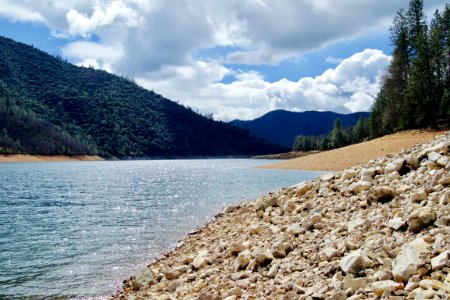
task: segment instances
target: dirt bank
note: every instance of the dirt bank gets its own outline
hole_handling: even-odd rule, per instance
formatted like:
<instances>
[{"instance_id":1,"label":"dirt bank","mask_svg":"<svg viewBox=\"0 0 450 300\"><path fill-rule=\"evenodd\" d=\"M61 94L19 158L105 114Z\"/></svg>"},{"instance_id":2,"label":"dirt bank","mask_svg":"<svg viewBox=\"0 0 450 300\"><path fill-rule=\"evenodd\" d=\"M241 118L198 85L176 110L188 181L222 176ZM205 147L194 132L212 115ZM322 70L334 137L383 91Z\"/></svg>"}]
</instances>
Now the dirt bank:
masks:
<instances>
[{"instance_id":1,"label":"dirt bank","mask_svg":"<svg viewBox=\"0 0 450 300\"><path fill-rule=\"evenodd\" d=\"M386 136L365 142L337 149L306 156L290 160L262 166L260 168L276 169L311 170L336 171L342 170L378 157L394 154L404 149L409 148L416 144L425 142L434 139L435 136L442 134L442 132L424 131L416 131L406 131Z\"/></svg>"}]
</instances>

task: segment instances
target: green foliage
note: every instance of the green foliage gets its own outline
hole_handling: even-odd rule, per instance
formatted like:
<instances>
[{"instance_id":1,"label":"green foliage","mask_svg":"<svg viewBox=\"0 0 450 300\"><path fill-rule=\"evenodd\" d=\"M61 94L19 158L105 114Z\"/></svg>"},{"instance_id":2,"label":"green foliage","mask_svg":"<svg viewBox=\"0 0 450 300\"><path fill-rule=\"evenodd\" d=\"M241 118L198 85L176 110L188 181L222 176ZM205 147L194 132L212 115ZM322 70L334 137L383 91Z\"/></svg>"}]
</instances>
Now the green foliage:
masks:
<instances>
[{"instance_id":1,"label":"green foliage","mask_svg":"<svg viewBox=\"0 0 450 300\"><path fill-rule=\"evenodd\" d=\"M5 104L4 116L5 124L0 124L0 130L6 128L9 136L14 140L19 141L21 146L12 147L18 152L54 154L66 154L95 153L107 157L161 157L221 155L247 155L272 153L286 150L261 139L251 137L249 132L195 113L192 109L181 106L153 92L142 88L130 80L90 68L77 67L29 46L0 37L0 94L8 94L4 101L16 101L12 108ZM13 134L11 126L19 128ZM14 120L17 125L7 125Z\"/></svg>"},{"instance_id":2,"label":"green foliage","mask_svg":"<svg viewBox=\"0 0 450 300\"><path fill-rule=\"evenodd\" d=\"M450 5L446 4L443 12L436 11L428 27L424 13L422 0L411 0L407 11L402 10L398 11L391 28L391 40L394 46L393 58L383 82L382 88L373 106L369 126L371 138L401 130L431 126L435 127L439 126L450 127L450 121L449 107L450 79Z\"/></svg>"},{"instance_id":3,"label":"green foliage","mask_svg":"<svg viewBox=\"0 0 450 300\"><path fill-rule=\"evenodd\" d=\"M293 151L329 150L342 147L347 145L361 142L365 140L369 137L369 121L361 115L357 122L354 126L350 126L343 129L341 120L338 118L335 120L333 129L328 136L297 136L293 146Z\"/></svg>"}]
</instances>

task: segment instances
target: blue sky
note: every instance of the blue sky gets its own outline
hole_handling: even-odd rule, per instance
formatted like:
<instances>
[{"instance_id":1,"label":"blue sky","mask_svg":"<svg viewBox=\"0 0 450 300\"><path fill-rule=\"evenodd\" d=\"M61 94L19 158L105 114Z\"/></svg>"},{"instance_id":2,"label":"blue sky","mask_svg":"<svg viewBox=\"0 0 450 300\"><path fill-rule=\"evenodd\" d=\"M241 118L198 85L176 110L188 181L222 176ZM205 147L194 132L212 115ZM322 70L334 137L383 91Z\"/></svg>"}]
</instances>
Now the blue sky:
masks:
<instances>
[{"instance_id":1,"label":"blue sky","mask_svg":"<svg viewBox=\"0 0 450 300\"><path fill-rule=\"evenodd\" d=\"M172 0L77 0L69 1L47 0L3 0L0 9L0 35L29 44L51 54L59 55L77 65L90 66L135 79L137 83L166 97L197 109L203 113L213 113L216 119L227 120L256 118L273 109L284 109L297 111L314 110L329 110L345 113L369 109L380 87L382 76L389 64L392 50L388 30L397 9L408 7L408 0L226 0ZM425 11L429 17L435 9L444 7L445 1L426 0Z\"/></svg>"}]
</instances>

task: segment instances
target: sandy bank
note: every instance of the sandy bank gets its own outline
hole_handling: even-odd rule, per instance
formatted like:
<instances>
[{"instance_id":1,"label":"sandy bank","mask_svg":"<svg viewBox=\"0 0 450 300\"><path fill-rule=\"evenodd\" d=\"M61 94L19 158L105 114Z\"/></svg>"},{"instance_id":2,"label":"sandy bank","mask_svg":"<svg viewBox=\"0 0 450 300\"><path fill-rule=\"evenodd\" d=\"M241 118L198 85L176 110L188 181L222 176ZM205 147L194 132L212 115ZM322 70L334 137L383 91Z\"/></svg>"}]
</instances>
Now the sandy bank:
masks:
<instances>
[{"instance_id":1,"label":"sandy bank","mask_svg":"<svg viewBox=\"0 0 450 300\"><path fill-rule=\"evenodd\" d=\"M20 154L6 155L2 154L0 157L0 163L23 162L52 162L75 161L100 161L104 159L97 156L79 155L75 156L51 155L32 155Z\"/></svg>"},{"instance_id":2,"label":"sandy bank","mask_svg":"<svg viewBox=\"0 0 450 300\"><path fill-rule=\"evenodd\" d=\"M413 131L406 131L386 136L365 142L337 149L306 156L290 160L262 166L259 168L276 169L309 170L338 171L342 170L378 157L395 154L400 151L411 147L419 143L422 143L433 139L438 135L442 134L442 132L422 131L415 130Z\"/></svg>"},{"instance_id":3,"label":"sandy bank","mask_svg":"<svg viewBox=\"0 0 450 300\"><path fill-rule=\"evenodd\" d=\"M119 299L189 299L194 300L281 299L285 300L304 299L450 299L450 133L388 157L381 157L343 171L330 174L264 196L259 199L224 208L213 220L191 234L174 249L125 282L124 291L113 297Z\"/></svg>"}]
</instances>

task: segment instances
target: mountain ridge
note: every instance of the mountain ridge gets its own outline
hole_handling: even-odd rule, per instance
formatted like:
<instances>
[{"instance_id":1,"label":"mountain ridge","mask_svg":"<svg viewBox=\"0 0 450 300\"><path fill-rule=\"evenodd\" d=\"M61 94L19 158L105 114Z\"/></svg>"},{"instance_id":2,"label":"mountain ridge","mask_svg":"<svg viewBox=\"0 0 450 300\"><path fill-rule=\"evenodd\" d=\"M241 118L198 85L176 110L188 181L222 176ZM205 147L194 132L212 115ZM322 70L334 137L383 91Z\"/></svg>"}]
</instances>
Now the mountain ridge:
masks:
<instances>
[{"instance_id":1,"label":"mountain ridge","mask_svg":"<svg viewBox=\"0 0 450 300\"><path fill-rule=\"evenodd\" d=\"M0 36L0 152L7 153L52 154L98 154L105 157L134 158L144 157L219 156L266 154L285 151L284 147L251 136L247 130L240 129L226 123L212 120L196 113L191 109L178 104L160 95L139 86L131 80L99 70L75 66L60 58L52 56L31 46ZM27 136L24 128L34 129L30 124L38 124L36 132Z\"/></svg>"},{"instance_id":2,"label":"mountain ridge","mask_svg":"<svg viewBox=\"0 0 450 300\"><path fill-rule=\"evenodd\" d=\"M238 127L249 130L253 135L264 138L272 142L291 148L297 135L310 135L319 136L328 134L332 130L335 119L340 118L344 127L351 126L355 124L361 115L366 118L369 116L369 112L358 112L347 114L341 114L329 111L316 111L294 112L279 109L269 112L262 116L253 120L244 121L242 120L234 120L229 123Z\"/></svg>"}]
</instances>

